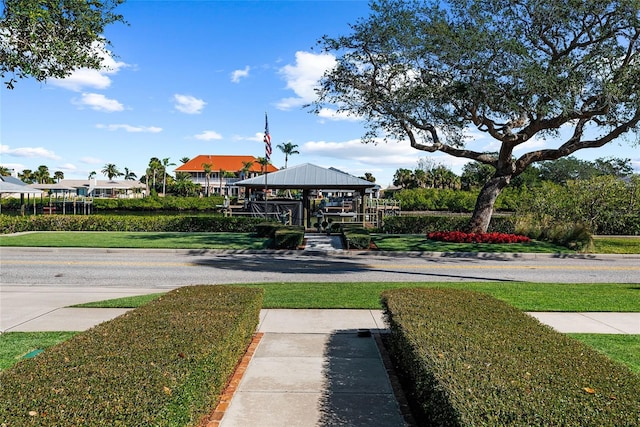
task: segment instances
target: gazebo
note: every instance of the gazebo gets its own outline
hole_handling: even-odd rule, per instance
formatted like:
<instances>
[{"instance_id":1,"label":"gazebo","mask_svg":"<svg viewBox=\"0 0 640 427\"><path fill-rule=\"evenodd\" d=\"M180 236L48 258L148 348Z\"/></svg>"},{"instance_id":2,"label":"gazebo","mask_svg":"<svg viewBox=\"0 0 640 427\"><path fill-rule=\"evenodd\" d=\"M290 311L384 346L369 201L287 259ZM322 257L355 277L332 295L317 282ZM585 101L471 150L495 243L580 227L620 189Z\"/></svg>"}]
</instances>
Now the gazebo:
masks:
<instances>
[{"instance_id":1,"label":"gazebo","mask_svg":"<svg viewBox=\"0 0 640 427\"><path fill-rule=\"evenodd\" d=\"M302 190L303 194L302 200L303 206L303 222L307 227L311 227L311 205L310 196L311 190L340 190L357 192L366 198L366 190L376 187L377 184L334 169L327 169L312 164L306 163L275 172L236 182L235 185L251 189L295 189ZM364 209L366 205L363 200L359 214L365 215Z\"/></svg>"},{"instance_id":2,"label":"gazebo","mask_svg":"<svg viewBox=\"0 0 640 427\"><path fill-rule=\"evenodd\" d=\"M24 207L24 195L27 194L27 197L32 194L34 195L34 214L35 212L35 194L41 195L42 191L31 187L24 183L20 180L16 178L8 176L0 176L0 199L2 196L2 194L20 194L21 203ZM0 212L1 210L1 203L0 205Z\"/></svg>"}]
</instances>

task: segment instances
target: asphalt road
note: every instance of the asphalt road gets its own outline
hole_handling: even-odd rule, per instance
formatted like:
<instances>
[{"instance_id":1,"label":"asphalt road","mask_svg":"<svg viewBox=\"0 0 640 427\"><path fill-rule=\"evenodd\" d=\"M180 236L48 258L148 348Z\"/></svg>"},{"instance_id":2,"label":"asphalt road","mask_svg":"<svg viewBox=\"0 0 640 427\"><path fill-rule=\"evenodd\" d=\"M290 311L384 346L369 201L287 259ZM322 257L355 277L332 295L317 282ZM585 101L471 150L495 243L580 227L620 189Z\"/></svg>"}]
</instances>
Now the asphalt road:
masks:
<instances>
[{"instance_id":1,"label":"asphalt road","mask_svg":"<svg viewBox=\"0 0 640 427\"><path fill-rule=\"evenodd\" d=\"M640 256L519 254L474 254L345 252L313 253L297 251L219 251L31 248L4 248L0 249L0 283L4 285L27 285L124 287L168 289L186 285L267 282L297 282L384 281L388 282L475 281L525 281L571 283L640 283Z\"/></svg>"}]
</instances>

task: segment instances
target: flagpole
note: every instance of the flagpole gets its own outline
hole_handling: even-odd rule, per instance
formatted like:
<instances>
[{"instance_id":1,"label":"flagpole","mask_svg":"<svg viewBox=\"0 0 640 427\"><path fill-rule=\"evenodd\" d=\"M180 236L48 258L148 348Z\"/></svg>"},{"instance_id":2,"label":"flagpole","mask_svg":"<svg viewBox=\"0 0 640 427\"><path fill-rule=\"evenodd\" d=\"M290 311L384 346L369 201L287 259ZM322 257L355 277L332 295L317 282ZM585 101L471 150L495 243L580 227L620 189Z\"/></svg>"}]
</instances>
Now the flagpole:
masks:
<instances>
[{"instance_id":1,"label":"flagpole","mask_svg":"<svg viewBox=\"0 0 640 427\"><path fill-rule=\"evenodd\" d=\"M265 220L269 219L268 218L268 211L267 196L268 186L267 182L268 172L268 165L270 160L270 156L272 152L271 145L271 139L269 131L268 120L267 114L265 111L265 132L264 136L265 148L265 187L264 196Z\"/></svg>"}]
</instances>

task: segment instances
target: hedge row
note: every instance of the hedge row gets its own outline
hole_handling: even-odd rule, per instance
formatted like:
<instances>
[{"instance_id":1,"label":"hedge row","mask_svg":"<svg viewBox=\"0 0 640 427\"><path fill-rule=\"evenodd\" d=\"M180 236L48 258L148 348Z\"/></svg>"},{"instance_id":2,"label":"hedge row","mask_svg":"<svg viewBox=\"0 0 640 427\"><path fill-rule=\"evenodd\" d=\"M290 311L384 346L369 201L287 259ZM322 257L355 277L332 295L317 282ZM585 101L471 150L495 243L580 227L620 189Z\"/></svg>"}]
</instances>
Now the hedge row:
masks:
<instances>
[{"instance_id":1,"label":"hedge row","mask_svg":"<svg viewBox=\"0 0 640 427\"><path fill-rule=\"evenodd\" d=\"M94 198L92 202L93 206L96 211L103 212L112 210L123 211L214 211L219 210L224 203L224 198L220 196L202 197L181 197L168 196L164 197L150 197L130 199L112 198ZM2 210L19 211L21 207L21 200L18 198L5 198L1 200L2 206ZM48 197L42 199L36 198L35 204L38 210L41 210L42 206L49 206L50 202ZM33 200L26 205L27 212L33 207ZM51 204L56 205L56 199L52 199Z\"/></svg>"},{"instance_id":2,"label":"hedge row","mask_svg":"<svg viewBox=\"0 0 640 427\"><path fill-rule=\"evenodd\" d=\"M342 233L345 249L369 249L371 244L371 236L369 230L361 227L344 227Z\"/></svg>"},{"instance_id":3,"label":"hedge row","mask_svg":"<svg viewBox=\"0 0 640 427\"><path fill-rule=\"evenodd\" d=\"M292 226L284 226L276 230L274 234L274 245L276 249L296 249L302 245L304 241L304 237L305 231L304 227Z\"/></svg>"},{"instance_id":4,"label":"hedge row","mask_svg":"<svg viewBox=\"0 0 640 427\"><path fill-rule=\"evenodd\" d=\"M30 231L118 231L141 232L254 232L256 225L263 221L259 218L241 217L165 215L151 216L95 215L82 216L78 215L49 215L27 216L2 216L0 218L0 233L10 233Z\"/></svg>"},{"instance_id":5,"label":"hedge row","mask_svg":"<svg viewBox=\"0 0 640 427\"><path fill-rule=\"evenodd\" d=\"M383 221L382 232L390 234L426 234L430 232L443 231L457 231L464 230L468 227L470 216L452 215L404 215L400 216L386 216ZM513 216L493 216L490 222L488 232L497 232L511 234L515 233L515 225Z\"/></svg>"},{"instance_id":6,"label":"hedge row","mask_svg":"<svg viewBox=\"0 0 640 427\"><path fill-rule=\"evenodd\" d=\"M469 291L424 289L401 289L384 292L382 298L390 326L390 353L404 375L409 396L421 425L446 426L522 426L537 425L560 426L628 426L640 424L640 408L637 403L640 392L640 378L627 368L581 343L540 324L537 320L488 295Z\"/></svg>"},{"instance_id":7,"label":"hedge row","mask_svg":"<svg viewBox=\"0 0 640 427\"><path fill-rule=\"evenodd\" d=\"M195 426L201 418L212 410L239 360L244 353L258 324L263 294L263 289L217 286L191 286L177 289L150 303L115 319L101 324L58 345L31 359L24 360L0 373L0 418L3 426L37 425L42 426L127 426L142 425L165 426Z\"/></svg>"}]
</instances>

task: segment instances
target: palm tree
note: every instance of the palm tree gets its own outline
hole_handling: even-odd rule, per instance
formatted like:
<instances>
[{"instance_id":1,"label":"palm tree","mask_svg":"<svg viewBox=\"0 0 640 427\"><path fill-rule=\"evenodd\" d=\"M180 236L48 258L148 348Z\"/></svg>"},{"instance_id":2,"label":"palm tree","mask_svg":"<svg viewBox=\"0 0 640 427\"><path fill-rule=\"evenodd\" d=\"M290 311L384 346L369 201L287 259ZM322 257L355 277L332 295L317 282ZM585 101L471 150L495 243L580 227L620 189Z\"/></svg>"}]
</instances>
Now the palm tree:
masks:
<instances>
[{"instance_id":1,"label":"palm tree","mask_svg":"<svg viewBox=\"0 0 640 427\"><path fill-rule=\"evenodd\" d=\"M91 171L88 176L88 180L90 180L94 179L96 175L96 171Z\"/></svg>"},{"instance_id":2,"label":"palm tree","mask_svg":"<svg viewBox=\"0 0 640 427\"><path fill-rule=\"evenodd\" d=\"M178 160L183 164L185 164L190 161L190 158L188 157L182 157L182 158Z\"/></svg>"},{"instance_id":3,"label":"palm tree","mask_svg":"<svg viewBox=\"0 0 640 427\"><path fill-rule=\"evenodd\" d=\"M266 173L267 167L270 163L270 161L265 157L258 157L256 160L256 162L262 166L261 171L263 174Z\"/></svg>"},{"instance_id":4,"label":"palm tree","mask_svg":"<svg viewBox=\"0 0 640 427\"><path fill-rule=\"evenodd\" d=\"M18 178L22 180L24 182L28 184L34 183L34 180L33 171L29 169L25 169L20 173L18 173Z\"/></svg>"},{"instance_id":5,"label":"palm tree","mask_svg":"<svg viewBox=\"0 0 640 427\"><path fill-rule=\"evenodd\" d=\"M149 168L151 172L153 178L153 182L152 186L157 192L156 185L156 179L158 171L162 168L162 164L160 160L156 157L152 157L150 160L149 164Z\"/></svg>"},{"instance_id":6,"label":"palm tree","mask_svg":"<svg viewBox=\"0 0 640 427\"><path fill-rule=\"evenodd\" d=\"M124 179L127 180L133 180L137 179L137 175L132 171L131 171L126 167L123 169L125 170L124 175Z\"/></svg>"},{"instance_id":7,"label":"palm tree","mask_svg":"<svg viewBox=\"0 0 640 427\"><path fill-rule=\"evenodd\" d=\"M6 167L2 166L0 166L0 176L10 176L11 174L10 169Z\"/></svg>"},{"instance_id":8,"label":"palm tree","mask_svg":"<svg viewBox=\"0 0 640 427\"><path fill-rule=\"evenodd\" d=\"M248 173L252 167L254 163L253 161L243 161L242 164L241 175L242 179L245 179L246 178Z\"/></svg>"},{"instance_id":9,"label":"palm tree","mask_svg":"<svg viewBox=\"0 0 640 427\"><path fill-rule=\"evenodd\" d=\"M64 172L60 171L56 171L55 173L54 171L54 177L59 184L60 180L64 179Z\"/></svg>"},{"instance_id":10,"label":"palm tree","mask_svg":"<svg viewBox=\"0 0 640 427\"><path fill-rule=\"evenodd\" d=\"M37 182L37 183L44 184L49 183L51 180L49 169L46 165L41 165L37 168L39 169L33 173L33 176Z\"/></svg>"},{"instance_id":11,"label":"palm tree","mask_svg":"<svg viewBox=\"0 0 640 427\"><path fill-rule=\"evenodd\" d=\"M288 161L288 157L291 155L295 154L299 154L299 151L295 149L299 146L295 144L294 144L289 141L288 143L282 144L277 145L277 149L278 147L285 155L285 170L287 167Z\"/></svg>"},{"instance_id":12,"label":"palm tree","mask_svg":"<svg viewBox=\"0 0 640 427\"><path fill-rule=\"evenodd\" d=\"M210 187L209 189L209 184L211 176L212 168L213 165L208 163L203 163L202 165L205 176L206 188L206 196L209 197Z\"/></svg>"},{"instance_id":13,"label":"palm tree","mask_svg":"<svg viewBox=\"0 0 640 427\"><path fill-rule=\"evenodd\" d=\"M170 158L165 158L162 160L163 172L163 195L165 195L166 187L166 175L167 177L166 169L168 166L177 165L174 163L170 163Z\"/></svg>"},{"instance_id":14,"label":"palm tree","mask_svg":"<svg viewBox=\"0 0 640 427\"><path fill-rule=\"evenodd\" d=\"M123 173L119 171L116 165L114 164L109 164L109 163L104 165L103 169L100 171L106 176L107 176L110 181L115 177L118 177L123 175Z\"/></svg>"}]
</instances>

